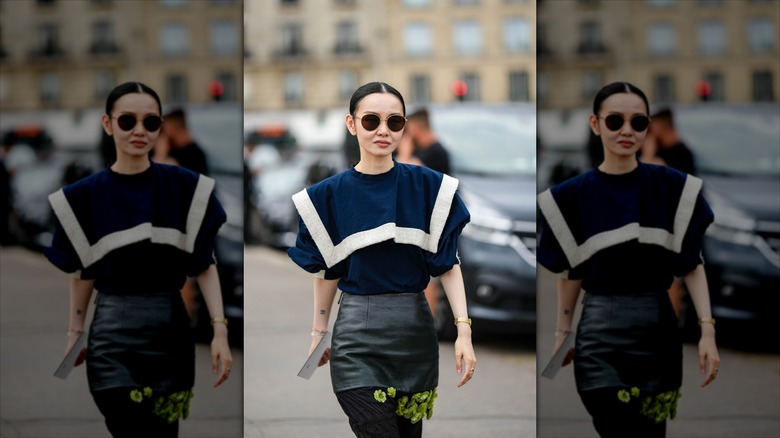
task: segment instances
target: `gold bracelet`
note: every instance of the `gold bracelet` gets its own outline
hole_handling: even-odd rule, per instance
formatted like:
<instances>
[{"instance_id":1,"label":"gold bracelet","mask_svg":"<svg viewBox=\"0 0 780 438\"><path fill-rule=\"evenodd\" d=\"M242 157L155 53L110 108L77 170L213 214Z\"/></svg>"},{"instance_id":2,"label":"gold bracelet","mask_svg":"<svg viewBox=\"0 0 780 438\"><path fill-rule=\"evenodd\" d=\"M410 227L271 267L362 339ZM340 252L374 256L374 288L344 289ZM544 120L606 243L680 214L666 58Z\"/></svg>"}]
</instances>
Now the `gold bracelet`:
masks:
<instances>
[{"instance_id":1,"label":"gold bracelet","mask_svg":"<svg viewBox=\"0 0 780 438\"><path fill-rule=\"evenodd\" d=\"M472 319L467 317L456 317L454 321L455 326L456 325L459 323L467 323L470 327L472 324Z\"/></svg>"},{"instance_id":2,"label":"gold bracelet","mask_svg":"<svg viewBox=\"0 0 780 438\"><path fill-rule=\"evenodd\" d=\"M704 323L709 323L713 325L714 327L716 322L714 318L710 317L701 317L703 318L699 318L698 321L699 325L703 324Z\"/></svg>"},{"instance_id":3,"label":"gold bracelet","mask_svg":"<svg viewBox=\"0 0 780 438\"><path fill-rule=\"evenodd\" d=\"M227 328L228 322L228 321L226 318L222 317L220 318L211 318L211 324L212 326L217 323L221 323L225 325Z\"/></svg>"}]
</instances>

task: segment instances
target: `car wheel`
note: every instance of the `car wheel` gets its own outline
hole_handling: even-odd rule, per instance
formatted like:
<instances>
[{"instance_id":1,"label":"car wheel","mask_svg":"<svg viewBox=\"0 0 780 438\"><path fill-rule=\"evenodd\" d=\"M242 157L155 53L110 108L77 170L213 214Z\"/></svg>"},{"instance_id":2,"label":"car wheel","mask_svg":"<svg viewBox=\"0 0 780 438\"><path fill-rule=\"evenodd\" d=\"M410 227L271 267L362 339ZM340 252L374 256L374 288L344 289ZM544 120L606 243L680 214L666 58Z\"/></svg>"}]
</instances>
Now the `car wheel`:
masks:
<instances>
[{"instance_id":1,"label":"car wheel","mask_svg":"<svg viewBox=\"0 0 780 438\"><path fill-rule=\"evenodd\" d=\"M454 323L454 319L451 308L441 285L439 288L439 300L434 317L434 323L439 340L448 341L454 341L457 336L457 328Z\"/></svg>"}]
</instances>

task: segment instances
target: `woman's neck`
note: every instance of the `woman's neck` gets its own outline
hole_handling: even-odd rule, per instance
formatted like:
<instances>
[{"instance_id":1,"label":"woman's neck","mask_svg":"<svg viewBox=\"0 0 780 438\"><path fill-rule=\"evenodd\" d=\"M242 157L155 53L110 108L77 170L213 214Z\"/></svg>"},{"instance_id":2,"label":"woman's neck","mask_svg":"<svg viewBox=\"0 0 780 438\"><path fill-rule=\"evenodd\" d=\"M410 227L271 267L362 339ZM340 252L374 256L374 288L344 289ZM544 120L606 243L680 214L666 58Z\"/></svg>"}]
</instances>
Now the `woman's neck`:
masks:
<instances>
[{"instance_id":1,"label":"woman's neck","mask_svg":"<svg viewBox=\"0 0 780 438\"><path fill-rule=\"evenodd\" d=\"M635 155L623 156L614 156L606 154L603 162L598 166L599 170L605 173L618 175L628 173L632 171L638 167L638 162Z\"/></svg>"},{"instance_id":2,"label":"woman's neck","mask_svg":"<svg viewBox=\"0 0 780 438\"><path fill-rule=\"evenodd\" d=\"M135 157L131 159L126 157L118 156L116 162L110 167L114 172L122 174L133 174L142 173L150 167L150 161L147 156Z\"/></svg>"},{"instance_id":3,"label":"woman's neck","mask_svg":"<svg viewBox=\"0 0 780 438\"><path fill-rule=\"evenodd\" d=\"M391 170L394 166L394 162L391 155L383 157L367 156L362 156L359 162L355 166L355 170L363 174L368 174L375 175L385 173Z\"/></svg>"}]
</instances>

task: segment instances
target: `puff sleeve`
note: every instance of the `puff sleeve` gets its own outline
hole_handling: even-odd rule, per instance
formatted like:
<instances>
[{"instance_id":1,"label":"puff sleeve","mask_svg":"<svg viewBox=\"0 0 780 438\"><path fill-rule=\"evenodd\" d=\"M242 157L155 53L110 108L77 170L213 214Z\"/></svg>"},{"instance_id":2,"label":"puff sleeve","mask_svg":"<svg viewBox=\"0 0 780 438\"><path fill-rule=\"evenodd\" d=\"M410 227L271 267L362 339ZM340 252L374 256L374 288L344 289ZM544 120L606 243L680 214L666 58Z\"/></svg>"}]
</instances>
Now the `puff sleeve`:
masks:
<instances>
[{"instance_id":1,"label":"puff sleeve","mask_svg":"<svg viewBox=\"0 0 780 438\"><path fill-rule=\"evenodd\" d=\"M214 252L216 243L216 238L218 230L226 221L226 214L221 204L212 191L205 214L197 235L192 253L189 254L186 266L186 275L192 277L196 276L209 268L210 265L216 263Z\"/></svg>"},{"instance_id":2,"label":"puff sleeve","mask_svg":"<svg viewBox=\"0 0 780 438\"><path fill-rule=\"evenodd\" d=\"M541 209L537 209L537 222L539 230L536 255L537 262L553 273L558 274L564 278L573 280L583 278L584 264L581 264L576 267L572 267L567 257L554 233L551 228L547 219Z\"/></svg>"},{"instance_id":3,"label":"puff sleeve","mask_svg":"<svg viewBox=\"0 0 780 438\"><path fill-rule=\"evenodd\" d=\"M464 228L470 220L470 214L459 195L455 192L448 217L438 243L438 247L436 253L425 252L425 258L428 271L431 276L437 277L449 271L454 265L459 264L459 261L457 252L459 236Z\"/></svg>"},{"instance_id":4,"label":"puff sleeve","mask_svg":"<svg viewBox=\"0 0 780 438\"><path fill-rule=\"evenodd\" d=\"M71 274L75 277L85 280L91 279L95 279L95 265L85 268L78 254L63 228L59 219L53 214L54 230L51 246L44 248L44 254L49 261L55 266L62 271Z\"/></svg>"},{"instance_id":5,"label":"puff sleeve","mask_svg":"<svg viewBox=\"0 0 780 438\"><path fill-rule=\"evenodd\" d=\"M295 247L288 249L288 256L299 266L306 271L313 274L319 278L329 280L340 279L345 273L345 266L343 261L338 263L332 267L328 268L315 242L300 215L298 215L298 233Z\"/></svg>"},{"instance_id":6,"label":"puff sleeve","mask_svg":"<svg viewBox=\"0 0 780 438\"><path fill-rule=\"evenodd\" d=\"M674 265L674 275L680 277L694 270L699 264L703 264L702 253L702 244L704 234L707 228L714 220L714 215L710 207L700 192L699 192L695 205L693 213L685 233L680 253L676 255L676 259Z\"/></svg>"}]
</instances>

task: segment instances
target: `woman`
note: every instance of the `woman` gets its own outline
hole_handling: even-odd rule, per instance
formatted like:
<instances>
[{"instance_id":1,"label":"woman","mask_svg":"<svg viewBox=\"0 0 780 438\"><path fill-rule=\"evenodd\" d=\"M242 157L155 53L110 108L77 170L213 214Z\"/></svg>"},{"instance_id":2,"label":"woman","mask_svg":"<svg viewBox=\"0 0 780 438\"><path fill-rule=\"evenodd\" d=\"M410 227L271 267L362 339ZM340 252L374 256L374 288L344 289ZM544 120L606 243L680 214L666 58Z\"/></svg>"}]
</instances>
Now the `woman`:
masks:
<instances>
[{"instance_id":1,"label":"woman","mask_svg":"<svg viewBox=\"0 0 780 438\"><path fill-rule=\"evenodd\" d=\"M373 81L358 88L352 96L346 122L349 132L358 139L361 160L352 168L298 193L293 198L300 215L297 244L289 252L290 257L305 270L314 274L314 314L310 354L327 331L331 309L337 289L342 291L339 312L333 330L332 349L327 349L319 363L320 367L330 360L333 390L357 437L419 437L422 433L422 418L431 416L438 383L438 344L431 314L423 292L431 276L439 276L456 319L458 337L455 343L455 361L461 387L474 375L476 361L471 342L471 322L467 314L464 286L457 256L457 238L470 217L456 192L457 180L420 166L396 163L391 156L401 140L406 121L404 101L400 93L388 84Z\"/></svg>"},{"instance_id":2,"label":"woman","mask_svg":"<svg viewBox=\"0 0 780 438\"><path fill-rule=\"evenodd\" d=\"M149 162L149 153L157 142L162 122L160 98L152 89L138 82L128 82L116 87L108 96L102 122L105 132L113 138L118 158L112 166L53 193L49 198L56 217L55 233L51 247L46 249L46 257L60 269L73 275L70 281L70 306L67 353L84 330L85 318L93 288L99 290L86 350L81 352L77 365L86 360L90 391L113 437L174 437L178 435L178 419L187 417L194 381L194 341L180 291L187 276L196 276L212 319L214 334L211 349L213 373L220 369L215 388L228 378L232 362L227 340L227 321L224 317L219 283L213 253L216 232L227 217L213 193L214 181L181 168Z\"/></svg>"},{"instance_id":3,"label":"woman","mask_svg":"<svg viewBox=\"0 0 780 438\"><path fill-rule=\"evenodd\" d=\"M706 374L702 387L710 383L717 375L719 360L705 274L700 254L704 231L714 218L700 192L701 180L666 167L638 162L636 156L644 141L650 121L648 102L643 92L631 84L620 82L607 85L596 95L590 122L593 133L601 137L605 160L597 167L540 194L538 198L542 228L537 256L540 263L553 272L562 274L558 284L558 304L555 351L571 331L572 319L581 287L586 291L573 354L569 352L565 365L573 358L578 392L601 437L645 436L664 437L667 418L674 417L682 379L682 347L675 316L667 291L675 276L683 277L699 317L701 336L699 344L700 371Z\"/></svg>"}]
</instances>

